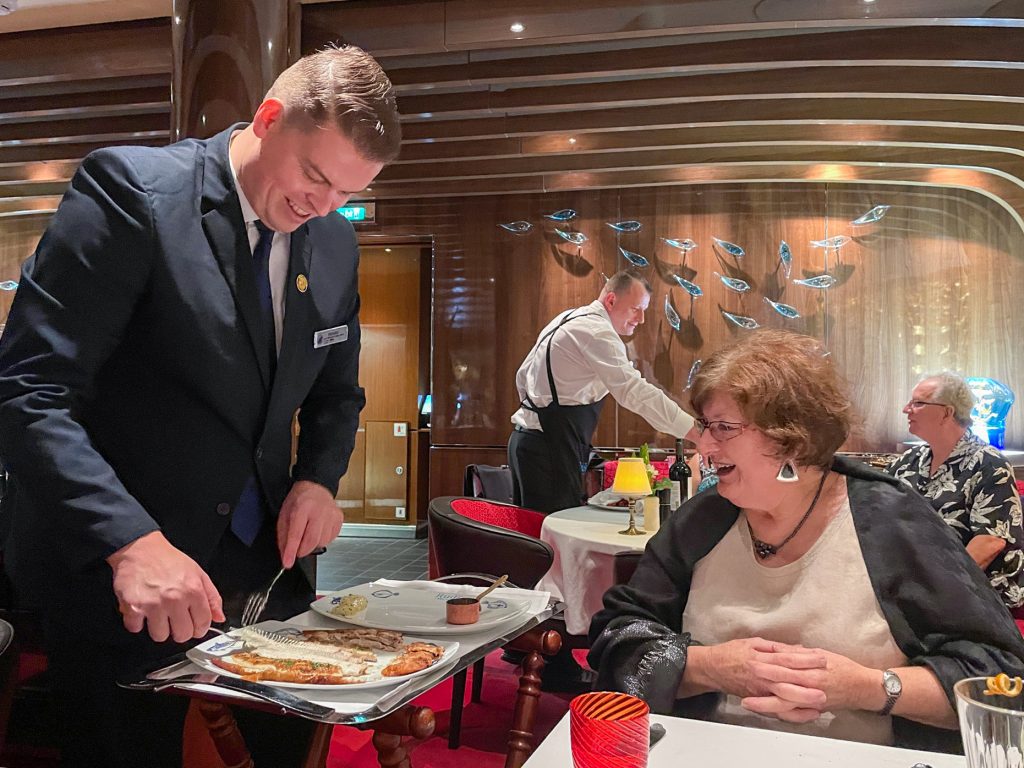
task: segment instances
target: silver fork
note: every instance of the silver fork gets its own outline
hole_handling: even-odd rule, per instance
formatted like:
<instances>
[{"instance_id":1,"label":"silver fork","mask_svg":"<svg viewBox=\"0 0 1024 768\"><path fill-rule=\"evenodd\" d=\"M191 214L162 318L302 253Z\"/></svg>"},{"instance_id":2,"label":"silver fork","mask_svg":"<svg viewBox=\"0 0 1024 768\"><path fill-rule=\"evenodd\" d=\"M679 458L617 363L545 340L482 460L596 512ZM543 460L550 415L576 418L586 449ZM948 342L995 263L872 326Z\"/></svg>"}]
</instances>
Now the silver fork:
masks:
<instances>
[{"instance_id":1,"label":"silver fork","mask_svg":"<svg viewBox=\"0 0 1024 768\"><path fill-rule=\"evenodd\" d=\"M276 583L284 573L286 569L282 567L264 590L251 593L247 599L241 616L241 626L245 627L256 623L266 607L272 590ZM326 553L326 547L320 547L311 552L310 556L317 556Z\"/></svg>"}]
</instances>

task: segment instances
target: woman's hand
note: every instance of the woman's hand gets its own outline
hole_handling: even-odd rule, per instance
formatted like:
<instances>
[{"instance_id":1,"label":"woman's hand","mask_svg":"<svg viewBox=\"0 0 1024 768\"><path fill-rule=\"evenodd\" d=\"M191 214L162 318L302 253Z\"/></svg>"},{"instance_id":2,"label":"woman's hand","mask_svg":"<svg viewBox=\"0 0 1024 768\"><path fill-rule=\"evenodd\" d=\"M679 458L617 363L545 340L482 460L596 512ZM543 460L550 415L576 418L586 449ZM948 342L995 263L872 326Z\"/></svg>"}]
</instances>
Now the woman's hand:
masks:
<instances>
[{"instance_id":1,"label":"woman's hand","mask_svg":"<svg viewBox=\"0 0 1024 768\"><path fill-rule=\"evenodd\" d=\"M773 696L778 691L807 706L823 703L824 694L805 685L803 690L795 690L797 686L785 679L792 669L806 671L824 667L825 659L819 652L755 637L734 640L711 646L690 646L686 668L680 690L681 698L712 691L734 695L741 698Z\"/></svg>"},{"instance_id":2,"label":"woman's hand","mask_svg":"<svg viewBox=\"0 0 1024 768\"><path fill-rule=\"evenodd\" d=\"M865 667L842 655L825 650L792 647L784 652L772 654L769 660L757 660L752 665L754 674L759 678L773 681L768 695L751 695L742 700L742 705L752 711L799 722L815 719L805 709L834 712L855 709L881 709L885 700L881 693L881 671ZM822 696L817 702L809 698L806 691L818 691Z\"/></svg>"}]
</instances>

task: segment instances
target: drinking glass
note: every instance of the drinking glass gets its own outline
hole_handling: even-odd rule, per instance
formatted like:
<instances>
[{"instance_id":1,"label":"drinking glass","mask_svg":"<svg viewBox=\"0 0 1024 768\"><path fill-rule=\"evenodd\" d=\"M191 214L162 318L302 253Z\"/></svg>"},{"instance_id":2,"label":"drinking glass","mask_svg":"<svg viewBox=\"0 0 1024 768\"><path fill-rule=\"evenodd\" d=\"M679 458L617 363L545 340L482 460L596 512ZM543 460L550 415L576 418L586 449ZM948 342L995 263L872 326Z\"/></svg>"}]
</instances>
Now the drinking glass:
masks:
<instances>
[{"instance_id":1,"label":"drinking glass","mask_svg":"<svg viewBox=\"0 0 1024 768\"><path fill-rule=\"evenodd\" d=\"M629 694L599 691L584 694L573 699L570 705L570 743L575 768L646 768L649 748L649 707L644 701Z\"/></svg>"},{"instance_id":2,"label":"drinking glass","mask_svg":"<svg viewBox=\"0 0 1024 768\"><path fill-rule=\"evenodd\" d=\"M961 679L954 686L961 733L968 768L993 768L1019 766L1024 765L1024 696L984 695L987 686L985 677Z\"/></svg>"}]
</instances>

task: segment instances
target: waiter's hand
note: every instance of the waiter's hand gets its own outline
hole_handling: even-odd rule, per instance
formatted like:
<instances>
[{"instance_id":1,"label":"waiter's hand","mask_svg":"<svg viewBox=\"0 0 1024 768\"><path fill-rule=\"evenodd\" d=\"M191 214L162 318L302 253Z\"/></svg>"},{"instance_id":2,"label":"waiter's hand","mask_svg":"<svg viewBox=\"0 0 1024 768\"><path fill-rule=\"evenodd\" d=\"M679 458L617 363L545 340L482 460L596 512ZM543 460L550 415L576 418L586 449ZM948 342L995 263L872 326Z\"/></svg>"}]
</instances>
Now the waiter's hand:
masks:
<instances>
[{"instance_id":1,"label":"waiter's hand","mask_svg":"<svg viewBox=\"0 0 1024 768\"><path fill-rule=\"evenodd\" d=\"M175 547L158 530L142 536L106 558L113 571L113 586L125 627L131 632L138 633L146 626L153 641L162 642L170 637L178 643L205 636L212 622L225 622L220 595L208 576L196 562Z\"/></svg>"},{"instance_id":2,"label":"waiter's hand","mask_svg":"<svg viewBox=\"0 0 1024 768\"><path fill-rule=\"evenodd\" d=\"M325 547L338 536L344 520L344 514L337 506L333 495L325 487L314 482L301 480L294 483L281 508L277 523L277 538L282 564L285 568L291 568L297 558L309 554L318 547Z\"/></svg>"}]
</instances>

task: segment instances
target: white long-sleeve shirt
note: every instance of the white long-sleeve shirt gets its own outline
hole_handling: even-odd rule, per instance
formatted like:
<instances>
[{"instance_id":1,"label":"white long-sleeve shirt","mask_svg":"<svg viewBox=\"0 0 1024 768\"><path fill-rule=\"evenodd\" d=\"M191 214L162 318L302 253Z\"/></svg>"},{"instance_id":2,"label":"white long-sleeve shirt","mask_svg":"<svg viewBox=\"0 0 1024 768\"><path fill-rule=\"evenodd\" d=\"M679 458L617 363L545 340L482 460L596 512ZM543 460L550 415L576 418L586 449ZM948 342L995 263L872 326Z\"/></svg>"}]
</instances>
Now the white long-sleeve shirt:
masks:
<instances>
[{"instance_id":1,"label":"white long-sleeve shirt","mask_svg":"<svg viewBox=\"0 0 1024 768\"><path fill-rule=\"evenodd\" d=\"M546 366L546 353L550 340L552 373L561 406L595 403L609 393L621 406L641 416L657 430L678 437L684 436L693 425L693 418L683 410L660 389L644 379L627 358L624 344L613 328L608 313L599 300L573 311L573 315L589 315L570 320L548 340L541 341L566 315L562 312L546 326L516 374L516 384L520 400L528 397L538 407L548 406L552 401ZM538 416L522 406L511 418L513 424L526 429L541 430Z\"/></svg>"}]
</instances>

